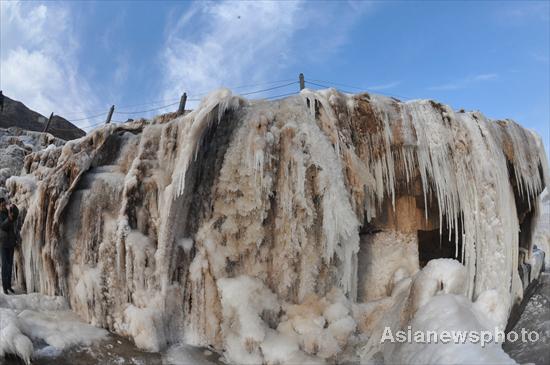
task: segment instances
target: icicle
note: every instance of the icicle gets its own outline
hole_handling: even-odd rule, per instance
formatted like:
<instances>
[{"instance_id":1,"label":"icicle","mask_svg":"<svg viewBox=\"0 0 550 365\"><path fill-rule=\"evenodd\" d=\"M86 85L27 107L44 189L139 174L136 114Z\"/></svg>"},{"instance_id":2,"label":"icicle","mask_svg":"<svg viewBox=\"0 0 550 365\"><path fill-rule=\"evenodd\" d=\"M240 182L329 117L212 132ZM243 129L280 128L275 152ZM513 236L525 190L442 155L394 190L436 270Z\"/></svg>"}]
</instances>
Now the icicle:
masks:
<instances>
[{"instance_id":1,"label":"icicle","mask_svg":"<svg viewBox=\"0 0 550 365\"><path fill-rule=\"evenodd\" d=\"M180 135L178 144L181 149L175 169L175 193L173 199L175 199L184 193L185 185L185 178L188 166L192 158L196 158L205 134L213 123L219 123L226 111L236 108L242 100L237 97L233 97L231 92L226 89L221 89L212 93L203 100L197 109L183 117L180 126Z\"/></svg>"}]
</instances>

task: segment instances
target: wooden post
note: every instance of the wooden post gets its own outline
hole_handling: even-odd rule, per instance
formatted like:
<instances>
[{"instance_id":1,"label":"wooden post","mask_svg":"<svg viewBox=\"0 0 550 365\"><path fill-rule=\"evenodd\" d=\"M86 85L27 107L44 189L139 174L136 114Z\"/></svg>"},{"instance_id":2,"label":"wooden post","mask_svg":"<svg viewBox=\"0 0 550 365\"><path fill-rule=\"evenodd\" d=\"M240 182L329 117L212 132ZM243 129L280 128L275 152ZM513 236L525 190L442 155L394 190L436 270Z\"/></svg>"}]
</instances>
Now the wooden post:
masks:
<instances>
[{"instance_id":1,"label":"wooden post","mask_svg":"<svg viewBox=\"0 0 550 365\"><path fill-rule=\"evenodd\" d=\"M185 109L187 97L187 94L184 92L180 99L180 102L177 114L180 115L184 114L185 113Z\"/></svg>"},{"instance_id":2,"label":"wooden post","mask_svg":"<svg viewBox=\"0 0 550 365\"><path fill-rule=\"evenodd\" d=\"M305 87L305 81L303 73L300 73L299 78L300 87L300 91L304 89Z\"/></svg>"},{"instance_id":3,"label":"wooden post","mask_svg":"<svg viewBox=\"0 0 550 365\"><path fill-rule=\"evenodd\" d=\"M43 131L43 133L47 133L48 130L54 115L54 113L52 112L47 122Z\"/></svg>"},{"instance_id":4,"label":"wooden post","mask_svg":"<svg viewBox=\"0 0 550 365\"><path fill-rule=\"evenodd\" d=\"M105 124L109 124L111 121L112 116L114 112L115 106L116 105L112 105L109 111L107 118L105 122Z\"/></svg>"}]
</instances>

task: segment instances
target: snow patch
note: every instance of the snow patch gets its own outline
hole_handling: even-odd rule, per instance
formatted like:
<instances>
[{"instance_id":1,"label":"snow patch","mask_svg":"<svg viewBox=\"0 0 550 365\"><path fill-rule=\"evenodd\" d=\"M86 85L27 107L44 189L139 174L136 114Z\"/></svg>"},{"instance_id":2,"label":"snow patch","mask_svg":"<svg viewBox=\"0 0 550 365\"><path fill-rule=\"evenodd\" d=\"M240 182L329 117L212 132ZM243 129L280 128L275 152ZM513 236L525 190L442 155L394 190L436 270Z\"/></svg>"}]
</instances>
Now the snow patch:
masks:
<instances>
[{"instance_id":1,"label":"snow patch","mask_svg":"<svg viewBox=\"0 0 550 365\"><path fill-rule=\"evenodd\" d=\"M107 335L107 331L84 323L74 313L69 310L65 299L58 297L49 297L35 293L26 295L13 295L7 296L0 293L0 358L8 354L13 354L19 357L28 365L33 356L34 344L48 344L46 348L37 350L41 354L45 352L54 354L76 345L88 345L101 340Z\"/></svg>"}]
</instances>

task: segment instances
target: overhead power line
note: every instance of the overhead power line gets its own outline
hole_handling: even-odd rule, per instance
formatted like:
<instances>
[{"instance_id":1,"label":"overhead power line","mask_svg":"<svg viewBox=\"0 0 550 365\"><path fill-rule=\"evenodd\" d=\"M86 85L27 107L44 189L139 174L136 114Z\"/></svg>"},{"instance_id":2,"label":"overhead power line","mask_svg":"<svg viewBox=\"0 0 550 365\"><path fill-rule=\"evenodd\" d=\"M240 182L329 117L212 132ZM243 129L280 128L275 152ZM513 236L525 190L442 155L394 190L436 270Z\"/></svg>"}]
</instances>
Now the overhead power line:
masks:
<instances>
[{"instance_id":1,"label":"overhead power line","mask_svg":"<svg viewBox=\"0 0 550 365\"><path fill-rule=\"evenodd\" d=\"M337 83L332 82L323 80L315 79L311 79L312 81L317 82L325 83L334 85L339 86L350 88L362 91L365 91L366 89L367 88L363 88L349 85ZM313 82L307 81L311 83Z\"/></svg>"},{"instance_id":2,"label":"overhead power line","mask_svg":"<svg viewBox=\"0 0 550 365\"><path fill-rule=\"evenodd\" d=\"M240 94L242 96L250 95L270 91L277 89L283 88L288 86L293 85L299 83L296 81L285 84L261 90L254 91Z\"/></svg>"},{"instance_id":3,"label":"overhead power line","mask_svg":"<svg viewBox=\"0 0 550 365\"><path fill-rule=\"evenodd\" d=\"M134 104L129 104L117 106L120 108L129 108L148 105L163 103L168 102L173 102L177 100L179 100L179 97L178 99L160 100L153 101ZM89 119L107 114L107 112L103 112L103 113L93 116L89 116L83 117L76 119L71 119L67 118L67 120L71 121L79 121ZM64 114L65 117L69 116L73 114L83 114L80 112L69 112ZM101 112L98 110L94 110L96 111L92 111L89 113L97 113Z\"/></svg>"},{"instance_id":4,"label":"overhead power line","mask_svg":"<svg viewBox=\"0 0 550 365\"><path fill-rule=\"evenodd\" d=\"M178 104L179 98L177 99L149 101L141 103L121 105L117 107L122 109L148 105L152 105L165 102L169 102L169 104L152 108L145 110L141 110L133 111L129 110L123 111L115 111L115 113L128 115L148 112L162 109ZM292 79L286 79L282 80L243 85L228 88L233 89L240 89L265 85L271 85L285 82L286 84L276 86L260 90L256 90L240 94L244 96L265 92L289 86L297 83ZM76 122L88 120L100 117L107 115L108 112L96 110L91 112L97 114L89 115L82 115L82 112L70 112L64 113L65 116L72 115L77 115L75 119L66 119L72 122ZM195 94L187 101L200 101L199 96L208 94L212 91Z\"/></svg>"},{"instance_id":5,"label":"overhead power line","mask_svg":"<svg viewBox=\"0 0 550 365\"><path fill-rule=\"evenodd\" d=\"M277 95L271 96L269 97L264 98L270 100L271 100L282 97L294 95L299 94L299 91L295 91L297 92L293 92Z\"/></svg>"},{"instance_id":6,"label":"overhead power line","mask_svg":"<svg viewBox=\"0 0 550 365\"><path fill-rule=\"evenodd\" d=\"M324 88L332 88L334 87L326 85L315 83L316 82L305 81L306 85L307 84L318 86ZM340 89L337 90L345 92L347 93L347 91Z\"/></svg>"},{"instance_id":7,"label":"overhead power line","mask_svg":"<svg viewBox=\"0 0 550 365\"><path fill-rule=\"evenodd\" d=\"M254 87L266 85L270 85L274 84L290 82L295 80L293 77L292 79L288 79L275 81L266 82L253 84L243 85L235 87L229 87L232 89L238 89L250 87Z\"/></svg>"},{"instance_id":8,"label":"overhead power line","mask_svg":"<svg viewBox=\"0 0 550 365\"><path fill-rule=\"evenodd\" d=\"M309 83L313 85L330 88L331 86L322 85L315 83L314 82L319 82L331 85L339 86L353 89L365 92L372 92L367 88L355 86L339 83L337 83L329 81L317 79L311 79L313 82L309 81L306 80L306 83ZM371 93L378 94L379 94L391 97L398 97L398 98L411 100L412 98L400 95L394 94L386 93L376 90L375 90ZM348 91L337 88L341 91L348 93L354 93L349 91Z\"/></svg>"},{"instance_id":9,"label":"overhead power line","mask_svg":"<svg viewBox=\"0 0 550 365\"><path fill-rule=\"evenodd\" d=\"M285 80L272 81L245 85L235 86L228 86L226 87L232 90L236 90L245 88L262 86L266 85L270 85L294 81L294 79L283 79ZM210 94L211 90L210 91L206 91L194 94L193 93L193 97L196 97L205 95Z\"/></svg>"},{"instance_id":10,"label":"overhead power line","mask_svg":"<svg viewBox=\"0 0 550 365\"><path fill-rule=\"evenodd\" d=\"M118 114L122 114L127 115L144 113L158 110L173 106L179 104L179 101L177 102L162 106L146 110L134 111L116 111L113 113Z\"/></svg>"},{"instance_id":11,"label":"overhead power line","mask_svg":"<svg viewBox=\"0 0 550 365\"><path fill-rule=\"evenodd\" d=\"M86 126L82 127L79 128L83 129L91 129L104 124L104 121L101 121L101 122Z\"/></svg>"},{"instance_id":12,"label":"overhead power line","mask_svg":"<svg viewBox=\"0 0 550 365\"><path fill-rule=\"evenodd\" d=\"M106 115L107 113L108 112L104 112L99 114L87 117L77 119L69 120L70 122L74 122L86 120L95 118Z\"/></svg>"},{"instance_id":13,"label":"overhead power line","mask_svg":"<svg viewBox=\"0 0 550 365\"><path fill-rule=\"evenodd\" d=\"M300 87L306 84L316 87L323 88L335 88L341 92L350 93L355 93L341 88L347 88L362 91L367 91L367 88L319 79L305 79L301 73L300 81L293 79L289 79L259 83L236 86L237 87L229 87L234 90L238 89L249 88L265 85L275 85L261 89L249 91L238 94L244 96L266 93L271 91L285 88L300 83ZM114 110L114 114L121 115L132 115L152 112L172 107L180 103L181 105L181 99L177 99L150 101L146 102L126 105L117 107L123 110ZM103 112L70 120L70 122L76 122L90 120L108 115L108 110ZM298 94L299 90L275 95L268 95L264 97L259 97L258 99L270 100ZM158 104L163 102L168 104L141 110L124 110L126 108L137 107L141 106ZM199 96L208 94L209 92L193 94L193 97L185 100L190 101L200 101ZM374 91L376 93L393 97L398 97L404 99L409 99L411 98L397 95L386 94L382 92ZM104 120L82 128L88 129L96 127L104 123Z\"/></svg>"},{"instance_id":14,"label":"overhead power line","mask_svg":"<svg viewBox=\"0 0 550 365\"><path fill-rule=\"evenodd\" d=\"M136 104L126 105L117 106L120 108L129 108L141 106L156 104L163 103L167 103L165 102L171 103L179 100L179 98L175 99L166 100L159 100L148 102Z\"/></svg>"}]
</instances>

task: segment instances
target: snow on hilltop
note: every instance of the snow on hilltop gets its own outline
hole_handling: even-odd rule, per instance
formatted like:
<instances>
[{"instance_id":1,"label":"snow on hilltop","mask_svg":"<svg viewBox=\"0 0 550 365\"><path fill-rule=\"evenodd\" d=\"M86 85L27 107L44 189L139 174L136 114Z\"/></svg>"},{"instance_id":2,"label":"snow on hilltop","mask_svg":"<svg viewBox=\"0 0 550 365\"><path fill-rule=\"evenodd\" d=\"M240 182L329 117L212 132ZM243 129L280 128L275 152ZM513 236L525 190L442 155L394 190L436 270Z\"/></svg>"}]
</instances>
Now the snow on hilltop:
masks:
<instances>
[{"instance_id":1,"label":"snow on hilltop","mask_svg":"<svg viewBox=\"0 0 550 365\"><path fill-rule=\"evenodd\" d=\"M471 362L473 358L495 363L512 362L498 344L482 350L470 344L466 352L452 346L421 348L379 343L384 327L399 328L462 325L472 329L503 328L510 312L523 295L524 286L537 277L536 264L527 279L519 274L520 257L532 259L532 231L537 219L538 196L548 182L547 159L538 136L511 121L490 121L478 112L456 112L442 104L427 100L403 102L371 94L346 95L332 89L316 92L305 89L300 95L276 101L249 101L222 89L210 95L193 112L176 118L167 116L120 125L107 125L63 146L34 153L25 160L25 176L9 178L7 184L24 215L21 256L16 265L17 281L29 291L66 297L72 309L88 322L134 339L137 346L154 352L179 342L216 348L230 363L277 363L332 362L383 357L385 362ZM441 312L431 322L425 308Z\"/></svg>"}]
</instances>

